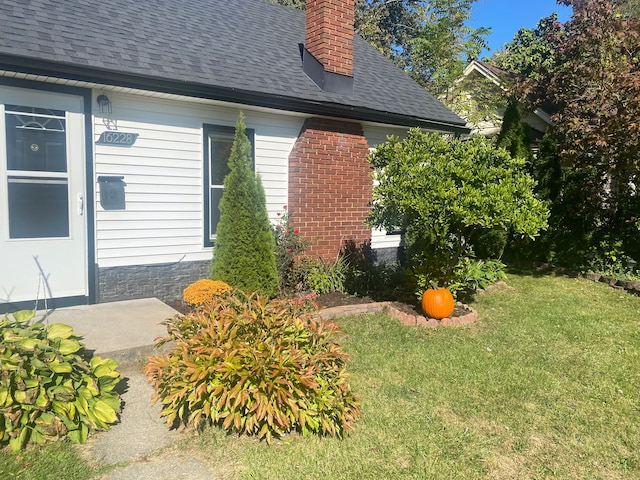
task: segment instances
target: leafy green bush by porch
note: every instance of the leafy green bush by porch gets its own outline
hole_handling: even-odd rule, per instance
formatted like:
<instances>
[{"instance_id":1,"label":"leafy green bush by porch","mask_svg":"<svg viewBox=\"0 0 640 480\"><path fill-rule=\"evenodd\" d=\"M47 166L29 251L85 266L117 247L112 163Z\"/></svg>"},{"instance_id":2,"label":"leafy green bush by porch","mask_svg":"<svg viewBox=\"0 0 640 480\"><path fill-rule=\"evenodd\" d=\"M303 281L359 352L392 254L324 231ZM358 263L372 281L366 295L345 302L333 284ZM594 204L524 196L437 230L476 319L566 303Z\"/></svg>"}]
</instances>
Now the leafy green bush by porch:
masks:
<instances>
[{"instance_id":1,"label":"leafy green bush by porch","mask_svg":"<svg viewBox=\"0 0 640 480\"><path fill-rule=\"evenodd\" d=\"M42 444L46 441L67 438L76 443L84 443L91 432L108 429L110 424L115 423L120 406L120 397L114 390L120 379L120 374L115 371L117 364L114 360L97 357L86 360L81 353L80 335L75 334L70 326L59 324L45 325L41 323L27 324L34 315L34 311L21 311L10 316L6 314L0 323L0 445L9 444L13 451L19 451L29 443Z\"/></svg>"},{"instance_id":2,"label":"leafy green bush by porch","mask_svg":"<svg viewBox=\"0 0 640 480\"><path fill-rule=\"evenodd\" d=\"M506 150L493 147L487 140L477 137L468 141L447 138L435 133L425 133L413 128L402 142L393 136L370 156L378 183L374 188L373 206L369 218L370 225L390 230L404 229L407 248L407 262L416 278L416 285L422 290L432 281L442 286L456 287L464 284L466 258L474 258L476 246L488 232L505 232L534 238L547 224L548 211L544 204L533 195L534 180L524 172L524 159L512 158Z\"/></svg>"},{"instance_id":3,"label":"leafy green bush by porch","mask_svg":"<svg viewBox=\"0 0 640 480\"><path fill-rule=\"evenodd\" d=\"M244 115L240 113L236 126L235 137L229 161L230 173L224 178L224 191L219 204L220 215L214 247L211 268L211 280L221 280L235 288L257 291L271 297L278 293L278 274L274 252L275 247L265 203L264 192L260 177L251 171L251 145L245 133Z\"/></svg>"},{"instance_id":4,"label":"leafy green bush by porch","mask_svg":"<svg viewBox=\"0 0 640 480\"><path fill-rule=\"evenodd\" d=\"M270 299L254 294L248 296L238 291L185 316L179 316L167 322L169 336L160 341L159 345L172 341L178 342L168 355L152 357L144 370L156 390L155 398L163 404L161 415L166 417L167 424L182 423L193 426L218 425L228 431L255 435L270 442L272 437L295 431L304 434L316 434L343 437L348 434L360 412L360 404L347 383L346 363L347 355L336 341L336 324L319 322L312 319L313 309L305 299Z\"/></svg>"}]
</instances>

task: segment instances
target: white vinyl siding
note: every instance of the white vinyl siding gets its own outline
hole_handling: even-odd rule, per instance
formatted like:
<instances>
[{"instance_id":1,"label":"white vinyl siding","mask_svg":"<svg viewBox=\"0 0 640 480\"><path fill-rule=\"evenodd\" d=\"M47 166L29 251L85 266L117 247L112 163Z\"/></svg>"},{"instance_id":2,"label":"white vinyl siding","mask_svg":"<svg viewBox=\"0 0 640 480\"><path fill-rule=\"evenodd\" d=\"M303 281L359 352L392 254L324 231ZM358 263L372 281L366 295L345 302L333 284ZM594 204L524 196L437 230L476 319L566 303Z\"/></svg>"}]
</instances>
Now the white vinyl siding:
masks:
<instances>
[{"instance_id":1,"label":"white vinyl siding","mask_svg":"<svg viewBox=\"0 0 640 480\"><path fill-rule=\"evenodd\" d=\"M203 124L235 127L239 109L194 103L162 100L108 92L114 108L111 118L120 132L139 134L134 146L128 147L95 144L95 176L124 176L126 205L125 210L105 210L99 205L99 186L96 182L96 261L100 267L151 264L206 260L211 259L211 249L203 246L204 221L203 168ZM264 185L270 217L275 219L287 200L288 157L303 122L303 118L244 110L247 127L255 130L255 163ZM107 129L100 114L94 116L94 142ZM102 93L95 91L94 97Z\"/></svg>"},{"instance_id":2,"label":"white vinyl siding","mask_svg":"<svg viewBox=\"0 0 640 480\"><path fill-rule=\"evenodd\" d=\"M376 146L385 143L387 140L387 136L393 134L400 138L404 137L406 133L406 129L394 128L396 129L371 126L365 126L364 131L371 151L374 150ZM372 233L371 244L373 249L386 248L395 248L399 247L401 238L400 234L393 234L389 235L386 231L373 228Z\"/></svg>"}]
</instances>

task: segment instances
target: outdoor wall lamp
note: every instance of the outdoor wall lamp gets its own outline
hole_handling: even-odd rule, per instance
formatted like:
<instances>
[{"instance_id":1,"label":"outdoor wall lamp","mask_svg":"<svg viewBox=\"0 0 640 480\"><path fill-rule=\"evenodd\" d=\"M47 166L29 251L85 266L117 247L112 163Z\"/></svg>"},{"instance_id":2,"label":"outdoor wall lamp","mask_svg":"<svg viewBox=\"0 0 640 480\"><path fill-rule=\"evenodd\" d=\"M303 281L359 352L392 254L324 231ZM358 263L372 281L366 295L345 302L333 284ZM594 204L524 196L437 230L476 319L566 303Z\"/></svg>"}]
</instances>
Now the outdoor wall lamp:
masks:
<instances>
[{"instance_id":1,"label":"outdoor wall lamp","mask_svg":"<svg viewBox=\"0 0 640 480\"><path fill-rule=\"evenodd\" d=\"M106 95L102 94L97 97L98 106L99 104L100 113L106 115L111 115L112 113L112 104L110 100Z\"/></svg>"}]
</instances>

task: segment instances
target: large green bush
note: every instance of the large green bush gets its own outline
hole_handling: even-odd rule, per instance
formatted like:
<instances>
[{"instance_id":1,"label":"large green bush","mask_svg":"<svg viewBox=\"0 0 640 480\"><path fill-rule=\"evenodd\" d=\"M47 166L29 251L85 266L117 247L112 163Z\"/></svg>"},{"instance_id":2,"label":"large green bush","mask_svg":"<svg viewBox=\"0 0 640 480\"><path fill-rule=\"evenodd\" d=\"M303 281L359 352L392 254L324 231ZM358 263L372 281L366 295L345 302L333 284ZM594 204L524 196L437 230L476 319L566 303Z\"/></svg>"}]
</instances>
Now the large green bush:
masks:
<instances>
[{"instance_id":1,"label":"large green bush","mask_svg":"<svg viewBox=\"0 0 640 480\"><path fill-rule=\"evenodd\" d=\"M211 280L221 280L235 288L258 291L267 296L275 296L278 291L278 274L275 257L275 245L265 204L264 192L260 178L251 171L251 145L245 133L244 116L240 113L236 127L235 137L229 160L230 173L224 178L224 191L219 204L220 218L217 226L211 268Z\"/></svg>"},{"instance_id":2,"label":"large green bush","mask_svg":"<svg viewBox=\"0 0 640 480\"><path fill-rule=\"evenodd\" d=\"M28 324L34 313L25 311L5 316L0 323L0 445L8 443L13 451L22 450L29 442L41 444L48 440L67 438L76 443L84 443L91 432L108 429L110 424L117 422L117 413L120 409L120 397L114 390L120 379L120 374L116 372L117 363L113 360L96 357L87 360L84 355L80 335L74 333L71 327L63 324L51 324L47 326L41 323Z\"/></svg>"},{"instance_id":3,"label":"large green bush","mask_svg":"<svg viewBox=\"0 0 640 480\"><path fill-rule=\"evenodd\" d=\"M199 427L208 424L220 425L224 430L255 435L270 442L272 438L293 431L308 434L344 436L351 430L360 410L359 402L352 392L347 382L346 366L347 356L336 340L337 328L333 323L324 323L312 319L313 311L304 299L272 300L254 294L249 296L237 291L185 316L178 316L167 322L169 336L160 341L159 346L172 340L177 343L167 355L152 357L144 369L156 391L155 398L162 403L161 415L165 417L169 426L178 423Z\"/></svg>"},{"instance_id":4,"label":"large green bush","mask_svg":"<svg viewBox=\"0 0 640 480\"><path fill-rule=\"evenodd\" d=\"M435 133L426 133L413 128L403 141L392 137L369 157L374 167L377 184L374 188L373 206L369 218L370 224L387 230L404 229L407 248L407 260L420 285L426 285L432 281L442 286L458 285L460 278L455 277L464 265L463 258L474 258L474 246L488 232L501 232L533 237L545 226L548 215L547 207L532 194L535 182L524 170L524 159L512 158L506 150L494 147L485 139L477 137L467 141L447 138Z\"/></svg>"}]
</instances>

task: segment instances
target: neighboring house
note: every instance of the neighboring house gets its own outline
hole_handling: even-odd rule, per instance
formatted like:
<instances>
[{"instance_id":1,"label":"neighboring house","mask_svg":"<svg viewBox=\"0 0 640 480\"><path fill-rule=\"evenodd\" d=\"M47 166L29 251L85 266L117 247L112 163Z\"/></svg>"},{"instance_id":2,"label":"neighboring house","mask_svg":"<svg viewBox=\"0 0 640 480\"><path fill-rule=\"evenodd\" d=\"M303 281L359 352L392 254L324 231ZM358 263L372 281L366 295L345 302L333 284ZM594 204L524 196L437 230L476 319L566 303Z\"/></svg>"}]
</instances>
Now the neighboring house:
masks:
<instances>
[{"instance_id":1,"label":"neighboring house","mask_svg":"<svg viewBox=\"0 0 640 480\"><path fill-rule=\"evenodd\" d=\"M385 141L388 134L403 135L409 127L466 134L465 123L353 32L353 0L309 0L306 13L260 0L136 0L88 1L0 0L0 305L4 310L33 305L34 298L48 298L48 307L149 297L178 299L187 284L208 275L226 163L239 110L243 110L253 147L255 168L261 175L272 220L286 205L302 235L311 240L310 254L334 259L346 240L370 241L378 248L397 246L397 239L364 227L373 184L366 157L370 148Z\"/></svg>"},{"instance_id":2,"label":"neighboring house","mask_svg":"<svg viewBox=\"0 0 640 480\"><path fill-rule=\"evenodd\" d=\"M447 99L449 105L455 104L454 109L464 118L468 120L467 126L471 129L471 133L491 137L499 134L507 100L506 96L508 89L517 79L516 75L479 60L472 60L465 69L462 76ZM537 145L551 123L550 114L542 108L536 108L533 112L523 115L522 121L529 127L528 131L533 149L537 151Z\"/></svg>"}]
</instances>

